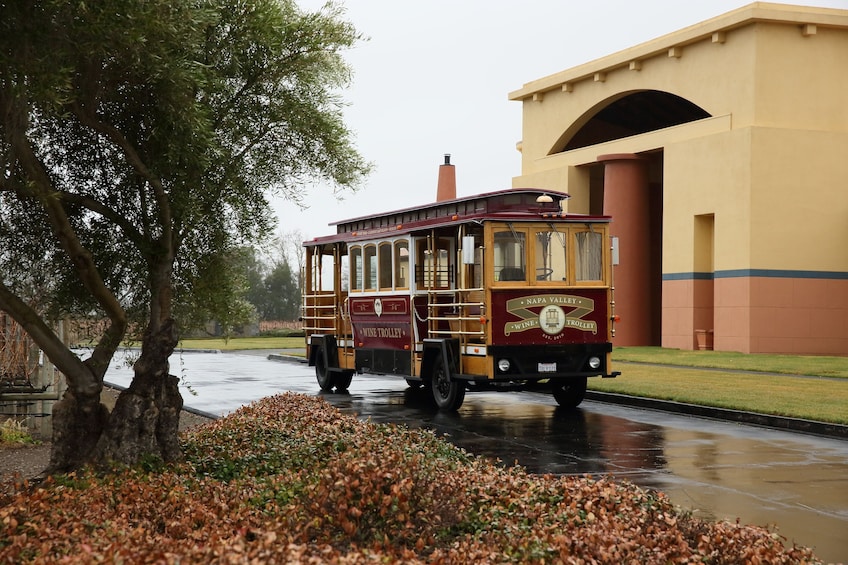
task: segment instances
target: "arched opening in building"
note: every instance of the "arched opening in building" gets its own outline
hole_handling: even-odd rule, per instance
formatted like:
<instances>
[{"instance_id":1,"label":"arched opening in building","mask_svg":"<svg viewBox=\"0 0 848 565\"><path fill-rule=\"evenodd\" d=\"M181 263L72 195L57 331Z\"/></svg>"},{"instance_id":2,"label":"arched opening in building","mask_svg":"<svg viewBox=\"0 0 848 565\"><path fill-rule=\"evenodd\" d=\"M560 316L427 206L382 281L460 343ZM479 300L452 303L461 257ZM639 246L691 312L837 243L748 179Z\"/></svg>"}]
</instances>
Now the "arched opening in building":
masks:
<instances>
[{"instance_id":1,"label":"arched opening in building","mask_svg":"<svg viewBox=\"0 0 848 565\"><path fill-rule=\"evenodd\" d=\"M653 90L619 93L588 111L565 132L554 147L552 153L564 152L629 137L710 117L709 113L692 102L671 93ZM628 248L626 241L621 241L622 261L628 260L628 255L640 257L643 264L640 274L648 279L638 297L640 322L637 328L622 332L621 345L662 345L662 251L663 229L663 147L658 147L648 151L640 151L637 156L644 168L644 188L642 192L645 211L639 224L647 233L639 239L642 249ZM604 198L615 198L614 186L611 194L605 178L605 163L599 162L585 165L588 175L589 207L589 214L606 214L611 206L605 206ZM617 299L623 317L629 308ZM620 279L616 281L617 290L629 283ZM629 271L621 269L623 274Z\"/></svg>"},{"instance_id":2,"label":"arched opening in building","mask_svg":"<svg viewBox=\"0 0 848 565\"><path fill-rule=\"evenodd\" d=\"M563 135L553 149L552 153L567 151L645 133L710 117L709 113L694 103L672 93L654 90L645 90L620 94L603 102L588 112Z\"/></svg>"}]
</instances>

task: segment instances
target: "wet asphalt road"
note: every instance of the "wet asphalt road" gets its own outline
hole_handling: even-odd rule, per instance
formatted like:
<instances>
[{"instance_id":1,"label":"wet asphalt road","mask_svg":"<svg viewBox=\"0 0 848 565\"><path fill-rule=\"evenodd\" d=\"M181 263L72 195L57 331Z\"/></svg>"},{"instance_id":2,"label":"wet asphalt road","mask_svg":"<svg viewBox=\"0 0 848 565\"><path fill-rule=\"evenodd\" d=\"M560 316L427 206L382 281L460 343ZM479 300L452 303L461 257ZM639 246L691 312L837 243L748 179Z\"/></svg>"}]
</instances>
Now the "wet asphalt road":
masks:
<instances>
[{"instance_id":1,"label":"wet asphalt road","mask_svg":"<svg viewBox=\"0 0 848 565\"><path fill-rule=\"evenodd\" d=\"M826 561L848 562L848 442L839 440L589 401L576 410L561 410L550 395L531 393L470 393L457 413L441 413L432 408L423 391L412 390L399 378L356 375L347 394L319 392L312 369L302 363L266 360L264 352L223 354L189 353L172 357L172 373L182 377L186 407L218 416L262 397L288 391L321 396L341 410L375 422L390 422L431 429L471 453L521 465L533 473L612 475L646 487L662 490L677 504L698 516L772 527L790 543L814 547L818 556ZM132 372L117 365L107 373L106 382L120 386L127 386Z\"/></svg>"}]
</instances>

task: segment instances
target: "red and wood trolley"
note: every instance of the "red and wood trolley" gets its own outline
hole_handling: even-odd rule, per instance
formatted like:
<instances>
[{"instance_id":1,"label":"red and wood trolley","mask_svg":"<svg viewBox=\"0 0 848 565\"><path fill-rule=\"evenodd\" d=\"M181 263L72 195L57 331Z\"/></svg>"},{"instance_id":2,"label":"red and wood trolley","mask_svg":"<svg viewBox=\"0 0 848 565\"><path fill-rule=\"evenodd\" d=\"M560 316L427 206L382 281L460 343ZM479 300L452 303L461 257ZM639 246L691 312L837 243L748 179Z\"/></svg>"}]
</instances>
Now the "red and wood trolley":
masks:
<instances>
[{"instance_id":1,"label":"red and wood trolley","mask_svg":"<svg viewBox=\"0 0 848 565\"><path fill-rule=\"evenodd\" d=\"M610 366L614 314L609 217L564 213L562 203L569 195L542 189L509 189L337 222L337 234L307 240L302 315L309 365L314 367L321 390L347 390L355 373L399 375L412 387L427 386L438 408L452 410L460 408L467 390L550 390L560 406L576 407L584 398L588 376L616 377Z\"/></svg>"}]
</instances>

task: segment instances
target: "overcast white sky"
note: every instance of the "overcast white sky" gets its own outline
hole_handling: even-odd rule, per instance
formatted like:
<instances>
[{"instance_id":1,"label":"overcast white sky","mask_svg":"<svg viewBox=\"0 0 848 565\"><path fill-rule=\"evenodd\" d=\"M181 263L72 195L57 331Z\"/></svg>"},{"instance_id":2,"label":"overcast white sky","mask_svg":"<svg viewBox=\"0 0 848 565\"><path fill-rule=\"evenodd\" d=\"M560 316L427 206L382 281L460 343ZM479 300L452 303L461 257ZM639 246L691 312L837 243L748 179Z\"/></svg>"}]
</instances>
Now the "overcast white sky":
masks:
<instances>
[{"instance_id":1,"label":"overcast white sky","mask_svg":"<svg viewBox=\"0 0 848 565\"><path fill-rule=\"evenodd\" d=\"M345 111L347 123L354 132L356 146L375 169L362 189L338 202L327 186L306 187L311 206L305 211L286 201L274 201L281 232L301 231L305 239L336 232L330 222L432 202L435 198L438 168L447 152L456 168L458 197L511 187L511 178L520 174L520 156L515 146L521 137L521 102L507 100L508 94L528 82L597 59L749 4L743 0L540 0L339 0L347 20L370 39L344 54L354 72L353 83L343 96L349 105ZM848 9L848 0L810 0L784 3ZM304 10L318 10L325 0L296 0Z\"/></svg>"}]
</instances>

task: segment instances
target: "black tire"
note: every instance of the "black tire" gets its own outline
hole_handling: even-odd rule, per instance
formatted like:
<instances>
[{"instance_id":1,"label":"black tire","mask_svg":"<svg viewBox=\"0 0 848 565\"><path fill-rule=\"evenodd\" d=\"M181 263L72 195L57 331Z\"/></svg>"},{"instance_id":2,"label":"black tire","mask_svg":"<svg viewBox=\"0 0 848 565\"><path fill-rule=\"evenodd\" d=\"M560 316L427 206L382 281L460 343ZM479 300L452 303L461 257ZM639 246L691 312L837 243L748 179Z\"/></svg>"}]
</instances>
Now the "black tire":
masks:
<instances>
[{"instance_id":1,"label":"black tire","mask_svg":"<svg viewBox=\"0 0 848 565\"><path fill-rule=\"evenodd\" d=\"M439 356L435 361L432 374L430 381L432 397L437 407L442 410L456 410L463 404L466 390L464 383L451 379L450 375L445 366L443 359Z\"/></svg>"},{"instance_id":2,"label":"black tire","mask_svg":"<svg viewBox=\"0 0 848 565\"><path fill-rule=\"evenodd\" d=\"M335 387L337 392L342 392L347 391L352 381L353 376L353 372L345 371L347 372L337 373L334 375L333 384Z\"/></svg>"},{"instance_id":3,"label":"black tire","mask_svg":"<svg viewBox=\"0 0 848 565\"><path fill-rule=\"evenodd\" d=\"M553 396L559 405L565 408L573 408L578 406L584 400L587 386L587 377L578 377L564 381L554 383L552 387Z\"/></svg>"},{"instance_id":4,"label":"black tire","mask_svg":"<svg viewBox=\"0 0 848 565\"><path fill-rule=\"evenodd\" d=\"M328 369L325 362L323 349L317 348L315 354L315 372L317 381L321 390L329 393L335 385L333 376Z\"/></svg>"}]
</instances>

